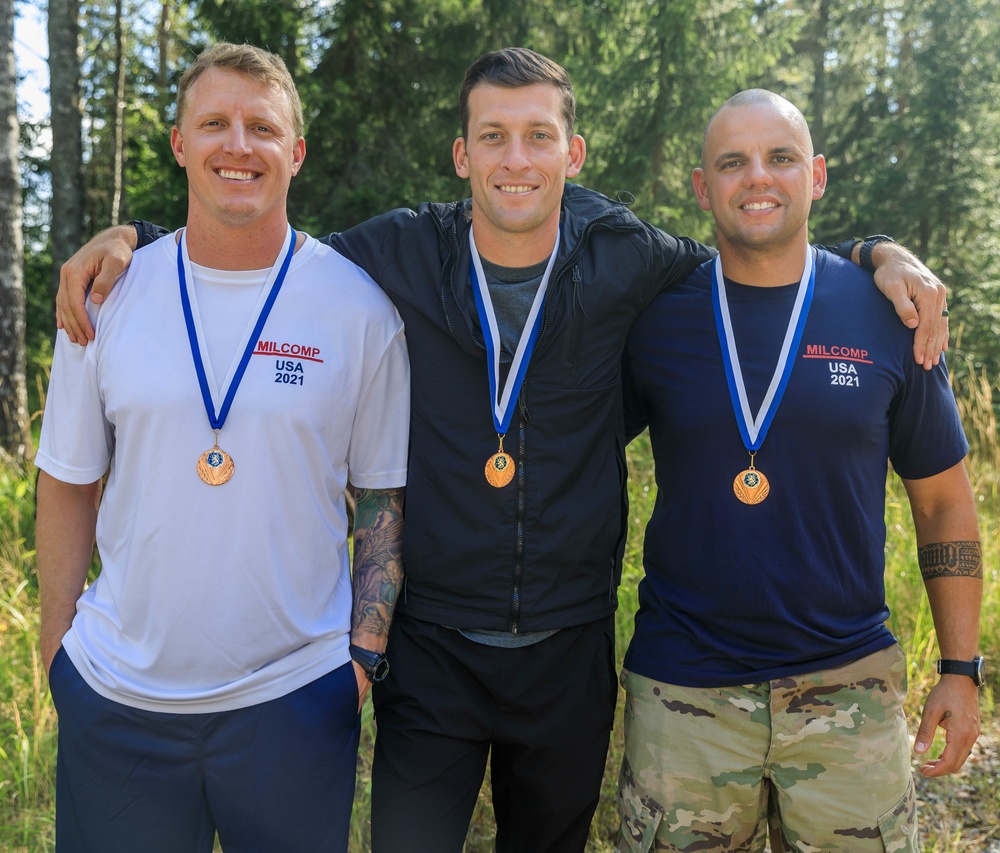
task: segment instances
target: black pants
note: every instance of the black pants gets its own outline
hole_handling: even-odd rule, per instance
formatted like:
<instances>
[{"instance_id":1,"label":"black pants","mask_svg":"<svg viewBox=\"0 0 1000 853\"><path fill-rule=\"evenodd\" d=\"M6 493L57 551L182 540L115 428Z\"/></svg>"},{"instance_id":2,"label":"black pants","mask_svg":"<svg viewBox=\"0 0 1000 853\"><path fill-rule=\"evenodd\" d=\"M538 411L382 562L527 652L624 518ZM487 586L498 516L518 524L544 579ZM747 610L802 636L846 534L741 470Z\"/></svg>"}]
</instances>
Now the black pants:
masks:
<instances>
[{"instance_id":1,"label":"black pants","mask_svg":"<svg viewBox=\"0 0 1000 853\"><path fill-rule=\"evenodd\" d=\"M389 639L390 675L374 692L377 726L372 785L372 853L461 853L490 755L493 802L497 825L496 850L501 853L576 853L585 849L591 819L598 802L617 695L613 615L585 625L563 629L539 644L507 650L471 642L457 631L397 615Z\"/></svg>"}]
</instances>

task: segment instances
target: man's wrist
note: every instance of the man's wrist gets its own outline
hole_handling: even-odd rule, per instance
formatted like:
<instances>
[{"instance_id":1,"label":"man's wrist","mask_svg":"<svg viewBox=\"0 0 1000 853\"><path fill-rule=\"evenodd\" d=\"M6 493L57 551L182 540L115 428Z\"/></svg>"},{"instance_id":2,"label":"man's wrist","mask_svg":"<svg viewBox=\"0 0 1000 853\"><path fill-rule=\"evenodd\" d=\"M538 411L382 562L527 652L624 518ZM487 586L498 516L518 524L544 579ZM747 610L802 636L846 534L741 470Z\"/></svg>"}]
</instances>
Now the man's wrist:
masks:
<instances>
[{"instance_id":1,"label":"man's wrist","mask_svg":"<svg viewBox=\"0 0 1000 853\"><path fill-rule=\"evenodd\" d=\"M152 232L150 223L140 220L131 220L125 223L133 228L135 240L131 247L133 251L155 241L156 237Z\"/></svg>"},{"instance_id":2,"label":"man's wrist","mask_svg":"<svg viewBox=\"0 0 1000 853\"><path fill-rule=\"evenodd\" d=\"M876 268L873 262L873 253L877 246L883 243L895 244L896 240L886 235L872 235L863 240L859 248L859 258L858 262L861 267L870 273L874 273Z\"/></svg>"},{"instance_id":3,"label":"man's wrist","mask_svg":"<svg viewBox=\"0 0 1000 853\"><path fill-rule=\"evenodd\" d=\"M857 249L863 241L861 238L851 237L829 248L843 259L857 263L855 253Z\"/></svg>"},{"instance_id":4,"label":"man's wrist","mask_svg":"<svg viewBox=\"0 0 1000 853\"><path fill-rule=\"evenodd\" d=\"M377 683L383 680L387 676L389 669L389 663L384 654L367 649L352 643L349 648L351 658L364 670L370 682Z\"/></svg>"},{"instance_id":5,"label":"man's wrist","mask_svg":"<svg viewBox=\"0 0 1000 853\"><path fill-rule=\"evenodd\" d=\"M974 682L977 687L981 687L985 683L984 660L983 656L976 656L970 660L960 659L952 659L942 658L937 661L937 670L939 674L944 675L949 674L967 676Z\"/></svg>"}]
</instances>

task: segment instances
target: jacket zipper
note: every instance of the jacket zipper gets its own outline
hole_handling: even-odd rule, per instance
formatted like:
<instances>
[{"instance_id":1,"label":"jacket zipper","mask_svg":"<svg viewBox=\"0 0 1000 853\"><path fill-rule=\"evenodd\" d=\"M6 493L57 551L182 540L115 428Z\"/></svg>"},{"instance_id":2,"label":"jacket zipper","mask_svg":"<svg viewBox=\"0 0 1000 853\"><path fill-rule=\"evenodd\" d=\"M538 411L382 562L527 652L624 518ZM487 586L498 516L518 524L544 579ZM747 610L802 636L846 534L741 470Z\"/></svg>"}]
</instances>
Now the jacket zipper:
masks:
<instances>
[{"instance_id":1,"label":"jacket zipper","mask_svg":"<svg viewBox=\"0 0 1000 853\"><path fill-rule=\"evenodd\" d=\"M520 613L520 598L523 575L524 549L524 533L526 498L526 478L523 463L526 451L526 427L527 417L522 388L518 403L521 413L518 431L518 466L516 474L517 496L514 578L511 614L511 632L516 635L519 631Z\"/></svg>"}]
</instances>

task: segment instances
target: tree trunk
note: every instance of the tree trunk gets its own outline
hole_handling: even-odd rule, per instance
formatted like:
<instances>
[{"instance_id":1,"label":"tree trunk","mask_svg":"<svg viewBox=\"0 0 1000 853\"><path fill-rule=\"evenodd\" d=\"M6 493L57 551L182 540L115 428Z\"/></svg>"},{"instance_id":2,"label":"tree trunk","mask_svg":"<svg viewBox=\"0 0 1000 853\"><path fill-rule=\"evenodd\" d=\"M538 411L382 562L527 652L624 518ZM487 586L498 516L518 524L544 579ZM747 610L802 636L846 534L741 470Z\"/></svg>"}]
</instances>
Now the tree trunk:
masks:
<instances>
[{"instance_id":1,"label":"tree trunk","mask_svg":"<svg viewBox=\"0 0 1000 853\"><path fill-rule=\"evenodd\" d=\"M110 199L110 219L113 224L119 222L122 201L124 161L125 92L126 74L126 36L123 24L123 0L116 0L114 25L115 43L115 87L112 113L113 127L113 166Z\"/></svg>"},{"instance_id":2,"label":"tree trunk","mask_svg":"<svg viewBox=\"0 0 1000 853\"><path fill-rule=\"evenodd\" d=\"M53 141L51 160L52 181L51 232L53 267L52 294L58 287L60 265L79 248L83 241L83 209L84 193L82 139L81 83L79 41L79 0L49 0L48 26L51 120Z\"/></svg>"},{"instance_id":3,"label":"tree trunk","mask_svg":"<svg viewBox=\"0 0 1000 853\"><path fill-rule=\"evenodd\" d=\"M160 91L166 92L168 84L170 33L172 25L172 3L167 0L162 1L157 31L158 61L157 83Z\"/></svg>"},{"instance_id":4,"label":"tree trunk","mask_svg":"<svg viewBox=\"0 0 1000 853\"><path fill-rule=\"evenodd\" d=\"M16 109L16 82L14 48L14 0L0 0L0 457L9 456L22 465L28 453L30 438L27 413L25 369L25 299L23 273L22 205L19 163L19 126Z\"/></svg>"},{"instance_id":5,"label":"tree trunk","mask_svg":"<svg viewBox=\"0 0 1000 853\"><path fill-rule=\"evenodd\" d=\"M815 39L812 52L813 76L813 87L810 100L811 106L810 128L815 153L821 154L826 152L826 136L825 123L827 92L826 53L829 38L830 6L829 0L821 0L818 7L815 25Z\"/></svg>"}]
</instances>

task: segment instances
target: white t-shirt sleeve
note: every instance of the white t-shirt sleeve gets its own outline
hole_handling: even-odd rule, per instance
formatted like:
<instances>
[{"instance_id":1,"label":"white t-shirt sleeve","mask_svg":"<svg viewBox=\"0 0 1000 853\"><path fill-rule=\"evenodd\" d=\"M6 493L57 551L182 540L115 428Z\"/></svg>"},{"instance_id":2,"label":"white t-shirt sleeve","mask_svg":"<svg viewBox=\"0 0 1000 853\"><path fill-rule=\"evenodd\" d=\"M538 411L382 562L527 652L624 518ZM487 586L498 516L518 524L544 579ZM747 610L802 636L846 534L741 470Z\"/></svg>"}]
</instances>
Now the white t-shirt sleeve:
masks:
<instances>
[{"instance_id":1,"label":"white t-shirt sleeve","mask_svg":"<svg viewBox=\"0 0 1000 853\"><path fill-rule=\"evenodd\" d=\"M66 334L58 332L55 346L52 369L46 399L39 445L35 465L60 481L73 484L89 484L101 478L106 473L114 445L114 430L105 417L98 376L97 341L84 348L70 342Z\"/></svg>"},{"instance_id":2,"label":"white t-shirt sleeve","mask_svg":"<svg viewBox=\"0 0 1000 853\"><path fill-rule=\"evenodd\" d=\"M380 356L376 352L374 369L364 386L358 401L351 437L348 458L351 481L355 487L373 489L397 488L405 485L408 452L410 383L408 356L402 322L392 308L394 330Z\"/></svg>"}]
</instances>

